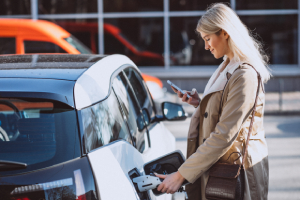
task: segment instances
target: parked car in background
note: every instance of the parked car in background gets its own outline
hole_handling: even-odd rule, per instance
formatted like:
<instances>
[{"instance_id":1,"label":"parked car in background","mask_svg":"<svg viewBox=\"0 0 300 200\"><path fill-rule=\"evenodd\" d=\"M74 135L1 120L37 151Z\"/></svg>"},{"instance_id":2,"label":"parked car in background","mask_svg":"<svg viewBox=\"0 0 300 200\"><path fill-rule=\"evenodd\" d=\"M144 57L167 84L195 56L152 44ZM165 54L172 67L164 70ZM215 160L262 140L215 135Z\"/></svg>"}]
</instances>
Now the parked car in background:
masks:
<instances>
[{"instance_id":1,"label":"parked car in background","mask_svg":"<svg viewBox=\"0 0 300 200\"><path fill-rule=\"evenodd\" d=\"M143 164L175 150L175 137L163 126L162 120L184 120L186 115L181 105L166 102L162 104L164 112L162 116L158 115L151 96L137 66L125 56L119 55L104 56L96 55L43 55L35 54L33 55L16 55L0 56L0 151L0 192L1 200L19 199L24 200L47 199L89 200L100 199L104 200L123 199L146 199L171 200L171 195L154 196L152 191L141 192L137 191L132 179L144 174Z\"/></svg>"},{"instance_id":2,"label":"parked car in background","mask_svg":"<svg viewBox=\"0 0 300 200\"><path fill-rule=\"evenodd\" d=\"M136 44L127 37L122 32L118 27L108 23L104 23L103 27L104 33L104 42L108 44L115 44L113 45L108 45L104 44L105 53L109 54L113 53L117 53L126 55L130 58L139 66L164 66L164 60L163 56L164 50L164 41L162 33L155 33L151 35L151 41L150 45L143 47ZM56 22L56 23L72 34L88 47L95 53L98 53L98 22L83 22L61 21ZM183 31L181 32L176 31L172 31L172 33L170 36L170 65L189 65L191 62L192 50L187 33Z\"/></svg>"},{"instance_id":3,"label":"parked car in background","mask_svg":"<svg viewBox=\"0 0 300 200\"><path fill-rule=\"evenodd\" d=\"M162 55L154 52L155 51L148 51L141 49L141 47L133 42L127 37L122 32L119 28L111 24L104 23L103 27L104 33L104 50L105 54L112 54L116 53L125 55L129 57L137 66L164 66L164 59ZM83 23L64 21L60 21L56 23L69 32L81 41L87 46L95 53L98 53L98 23L94 22L81 22Z\"/></svg>"},{"instance_id":4,"label":"parked car in background","mask_svg":"<svg viewBox=\"0 0 300 200\"><path fill-rule=\"evenodd\" d=\"M78 40L69 33L62 28L51 22L46 21L42 20L20 19L0 19L0 54L14 54L37 53L55 53L88 54L92 53L89 49Z\"/></svg>"},{"instance_id":5,"label":"parked car in background","mask_svg":"<svg viewBox=\"0 0 300 200\"><path fill-rule=\"evenodd\" d=\"M150 93L153 99L157 99L164 98L165 94L164 90L163 89L163 84L161 80L155 77L142 73L142 75L150 91L154 91Z\"/></svg>"},{"instance_id":6,"label":"parked car in background","mask_svg":"<svg viewBox=\"0 0 300 200\"><path fill-rule=\"evenodd\" d=\"M78 40L78 39L62 28L54 23L42 20L18 19L0 19L0 54L21 54L44 53L58 53L81 54L90 54L93 52ZM140 52L125 39L117 28L107 24L103 26L109 35L106 42L117 48L123 45L123 49L127 48L129 50L133 52L130 58L135 62L142 64L141 62L149 63L156 62L156 64L163 62L162 56L149 52ZM164 94L161 81L158 79L145 74L142 74L147 84L150 85L149 89L154 98L154 99L161 98ZM92 23L92 25L87 25L80 27L82 30L87 31L91 34L95 34L95 27ZM90 44L95 53L95 47L99 44L96 42L97 34L92 37L92 39ZM106 54L122 53L126 55L126 52L116 52L112 49L106 49ZM75 27L71 24L67 24L70 28ZM94 32L89 32L93 30Z\"/></svg>"}]
</instances>

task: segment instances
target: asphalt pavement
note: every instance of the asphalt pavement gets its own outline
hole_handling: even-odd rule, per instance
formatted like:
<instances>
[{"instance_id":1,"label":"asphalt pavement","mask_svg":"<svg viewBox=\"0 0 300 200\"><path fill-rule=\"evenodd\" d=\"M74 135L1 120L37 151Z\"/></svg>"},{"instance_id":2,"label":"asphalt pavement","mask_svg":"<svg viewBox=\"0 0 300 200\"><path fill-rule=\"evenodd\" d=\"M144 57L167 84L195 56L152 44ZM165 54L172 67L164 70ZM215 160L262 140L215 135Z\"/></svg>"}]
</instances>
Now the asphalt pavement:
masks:
<instances>
[{"instance_id":1,"label":"asphalt pavement","mask_svg":"<svg viewBox=\"0 0 300 200\"><path fill-rule=\"evenodd\" d=\"M269 165L270 169L269 174L269 191L268 200L300 200L300 128L300 116L265 116L264 121L264 125L269 152ZM179 149L186 155L186 151L187 143L186 143L188 127L190 122L190 117L186 120L181 122L164 122L165 126L171 131L176 138L176 148ZM180 193L176 193L174 196L174 200L184 200L184 194Z\"/></svg>"}]
</instances>

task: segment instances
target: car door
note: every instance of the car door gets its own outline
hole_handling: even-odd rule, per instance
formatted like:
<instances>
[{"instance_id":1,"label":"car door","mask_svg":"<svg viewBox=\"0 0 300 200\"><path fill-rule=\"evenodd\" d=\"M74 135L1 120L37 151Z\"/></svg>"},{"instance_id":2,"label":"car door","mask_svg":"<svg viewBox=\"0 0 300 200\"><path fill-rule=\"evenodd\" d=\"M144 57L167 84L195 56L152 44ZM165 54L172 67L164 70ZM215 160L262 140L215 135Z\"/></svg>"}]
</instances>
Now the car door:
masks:
<instances>
[{"instance_id":1,"label":"car door","mask_svg":"<svg viewBox=\"0 0 300 200\"><path fill-rule=\"evenodd\" d=\"M144 162L142 157L133 144L131 135L129 131L128 126L124 119L122 109L117 99L113 90L112 89L109 95L105 100L78 111L78 116L80 123L82 135L82 139L83 153L87 155L95 178L96 186L102 200L119 199L142 199L147 200L147 198L140 198L131 180L131 176L139 176L142 171L142 169Z\"/></svg>"},{"instance_id":2,"label":"car door","mask_svg":"<svg viewBox=\"0 0 300 200\"><path fill-rule=\"evenodd\" d=\"M95 178L97 187L99 191L101 199L141 199L145 200L150 199L171 199L171 195L164 194L156 198L151 191L138 193L132 181L133 178L144 174L143 165L150 160L148 152L154 151L150 142L151 137L145 125L145 120L132 86L126 74L122 71L112 78L112 85L110 93L106 99L96 104L83 109L78 112L78 116L81 126L83 152L88 156ZM155 158L162 156L166 153L163 151L156 154Z\"/></svg>"},{"instance_id":3,"label":"car door","mask_svg":"<svg viewBox=\"0 0 300 200\"><path fill-rule=\"evenodd\" d=\"M168 153L175 150L175 138L170 131L169 132L161 122L155 122L147 124L147 129L149 133L149 138L150 142L147 144L151 144L148 146L146 146L147 151L144 152L143 155L145 162L148 162L160 156ZM123 69L137 99L141 109L147 109L151 118L155 116L156 112L154 104L152 98L148 89L139 72L133 68L129 67L130 68Z\"/></svg>"},{"instance_id":4,"label":"car door","mask_svg":"<svg viewBox=\"0 0 300 200\"><path fill-rule=\"evenodd\" d=\"M169 153L175 150L175 138L169 130L164 127L163 123L159 122L154 122L156 123L151 123L147 124L147 128L149 141L145 146L146 151L142 152L143 157L145 164L161 156ZM150 118L154 117L156 113L155 107L151 96L149 91L139 72L133 68L129 67L130 68L123 69L127 80L131 86L131 88L141 109L147 109L149 113ZM161 200L167 200L172 198L172 194L166 194L156 197L156 199ZM155 198L151 190L150 195Z\"/></svg>"},{"instance_id":5,"label":"car door","mask_svg":"<svg viewBox=\"0 0 300 200\"><path fill-rule=\"evenodd\" d=\"M127 79L125 74L122 71L113 81L113 85L114 91L118 99L123 111L124 117L128 125L129 130L132 136L133 144L140 153L144 153L149 149L150 143L148 131L145 126L145 120L140 106L132 88Z\"/></svg>"},{"instance_id":6,"label":"car door","mask_svg":"<svg viewBox=\"0 0 300 200\"><path fill-rule=\"evenodd\" d=\"M79 113L79 119L82 123L83 141L83 151L87 154L93 171L95 176L101 199L139 199L146 200L150 199L149 192L137 192L131 179L144 174L143 166L145 162L142 153L146 150L145 147L148 146L148 135L147 131L141 110L127 81L125 76L122 71L118 75L112 78L112 85L110 94L106 99L98 103L87 108L82 109ZM155 199L155 195L151 194L151 199Z\"/></svg>"},{"instance_id":7,"label":"car door","mask_svg":"<svg viewBox=\"0 0 300 200\"><path fill-rule=\"evenodd\" d=\"M170 147L168 150L168 140L163 140L166 142L158 141L162 139L166 139L166 135L169 136L170 132L163 133L162 131L166 131L161 129L159 131L159 123L157 127L152 126L150 130L145 126L141 126L141 124L147 124L143 114L142 108L147 108L149 115L153 117L155 116L155 109L153 105L152 99L149 98L145 87L139 82L143 79L137 79L138 77L141 78L139 74L131 76L129 76L125 73L129 71L133 68L128 68L124 70L124 73L119 73L117 77L113 81L113 85L114 91L117 97L122 108L124 114L124 118L127 122L129 129L133 139L133 144L140 153L145 163L150 161L163 155L175 150L175 146L174 148ZM157 199L161 200L166 199L171 199L171 194L165 194L157 197L153 195L152 191L149 191L150 199ZM170 139L171 141L173 139L171 134ZM131 72L135 73L134 71ZM160 133L157 132L161 131Z\"/></svg>"}]
</instances>

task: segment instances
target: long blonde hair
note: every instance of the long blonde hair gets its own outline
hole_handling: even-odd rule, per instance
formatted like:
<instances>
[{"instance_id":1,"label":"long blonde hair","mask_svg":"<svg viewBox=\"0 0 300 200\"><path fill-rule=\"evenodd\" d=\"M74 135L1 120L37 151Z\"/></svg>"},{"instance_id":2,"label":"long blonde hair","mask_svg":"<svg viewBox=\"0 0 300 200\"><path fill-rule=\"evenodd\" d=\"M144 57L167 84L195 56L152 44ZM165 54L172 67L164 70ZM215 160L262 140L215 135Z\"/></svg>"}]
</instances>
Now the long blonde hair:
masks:
<instances>
[{"instance_id":1,"label":"long blonde hair","mask_svg":"<svg viewBox=\"0 0 300 200\"><path fill-rule=\"evenodd\" d=\"M222 29L227 32L229 36L228 41L229 48L230 48L234 55L234 58L238 61L242 61L249 62L249 64L253 65L260 74L262 78L263 82L267 82L270 78L271 74L268 65L268 61L269 59L262 47L262 43L255 39L251 32L247 28L241 21L235 12L231 8L226 5L222 3L211 4L206 13L199 20L196 31L201 32L208 34L214 34L218 33Z\"/></svg>"}]
</instances>

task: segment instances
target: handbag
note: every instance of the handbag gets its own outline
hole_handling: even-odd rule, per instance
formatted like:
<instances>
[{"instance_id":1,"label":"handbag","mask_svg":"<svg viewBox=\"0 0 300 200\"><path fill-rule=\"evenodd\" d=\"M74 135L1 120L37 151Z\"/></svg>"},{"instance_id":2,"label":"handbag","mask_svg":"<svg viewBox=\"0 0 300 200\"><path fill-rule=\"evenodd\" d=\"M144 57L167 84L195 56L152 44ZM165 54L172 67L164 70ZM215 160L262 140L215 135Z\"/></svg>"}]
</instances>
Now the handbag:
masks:
<instances>
[{"instance_id":1,"label":"handbag","mask_svg":"<svg viewBox=\"0 0 300 200\"><path fill-rule=\"evenodd\" d=\"M242 164L238 164L216 163L210 168L208 181L205 190L205 197L210 200L243 200L244 196L245 184L245 176L244 165L247 154L247 150L254 120L254 116L256 109L257 101L260 88L261 80L260 74L254 69L258 75L258 87L256 95L254 106L252 109L252 116L250 124L244 153L242 161ZM239 157L235 161L239 159L241 155L239 152L234 152L228 156L228 160L233 153L238 153ZM227 84L229 80L228 80L224 88L223 93ZM223 95L222 93L221 103L222 103ZM220 107L220 113L221 111L221 105Z\"/></svg>"}]
</instances>

